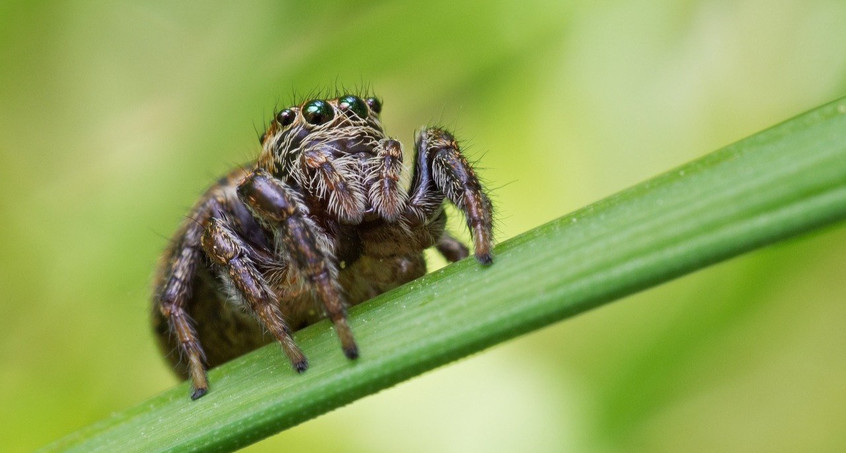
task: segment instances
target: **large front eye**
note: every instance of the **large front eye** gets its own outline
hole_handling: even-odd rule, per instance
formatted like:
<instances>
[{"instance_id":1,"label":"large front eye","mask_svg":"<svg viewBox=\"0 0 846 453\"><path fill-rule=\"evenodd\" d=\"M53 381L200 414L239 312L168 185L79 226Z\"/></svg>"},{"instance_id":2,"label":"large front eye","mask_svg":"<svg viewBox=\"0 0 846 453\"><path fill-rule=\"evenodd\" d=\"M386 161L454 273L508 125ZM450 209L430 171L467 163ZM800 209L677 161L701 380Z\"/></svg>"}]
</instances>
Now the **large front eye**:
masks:
<instances>
[{"instance_id":1,"label":"large front eye","mask_svg":"<svg viewBox=\"0 0 846 453\"><path fill-rule=\"evenodd\" d=\"M343 112L349 115L349 111L360 117L358 118L364 119L367 117L368 109L367 105L358 96L348 95L338 99L338 108Z\"/></svg>"},{"instance_id":2,"label":"large front eye","mask_svg":"<svg viewBox=\"0 0 846 453\"><path fill-rule=\"evenodd\" d=\"M312 100L305 104L302 109L303 118L310 124L317 125L323 124L331 120L334 116L334 111L331 105L322 100Z\"/></svg>"}]
</instances>

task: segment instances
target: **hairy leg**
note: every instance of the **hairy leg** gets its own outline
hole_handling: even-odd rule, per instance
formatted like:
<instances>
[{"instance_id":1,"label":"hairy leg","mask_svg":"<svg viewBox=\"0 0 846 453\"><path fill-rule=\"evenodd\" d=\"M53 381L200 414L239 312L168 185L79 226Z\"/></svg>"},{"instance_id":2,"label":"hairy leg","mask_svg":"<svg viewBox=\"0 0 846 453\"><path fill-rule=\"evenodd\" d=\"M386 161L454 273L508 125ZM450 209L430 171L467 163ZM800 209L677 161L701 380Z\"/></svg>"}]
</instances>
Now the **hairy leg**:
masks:
<instances>
[{"instance_id":1,"label":"hairy leg","mask_svg":"<svg viewBox=\"0 0 846 453\"><path fill-rule=\"evenodd\" d=\"M367 160L367 186L369 187L368 196L371 205L382 218L389 222L394 222L399 218L405 206L407 195L400 183L400 179L403 169L402 161L403 153L401 144L397 141L392 139L383 139L376 148L376 156Z\"/></svg>"},{"instance_id":2,"label":"hairy leg","mask_svg":"<svg viewBox=\"0 0 846 453\"><path fill-rule=\"evenodd\" d=\"M415 146L415 164L407 214L411 221L419 225L424 224L431 218L439 213L444 196L462 211L473 238L475 257L482 264L492 263L491 251L493 239L492 228L492 205L470 164L462 154L456 141L452 135L440 128L429 128L418 134Z\"/></svg>"},{"instance_id":3,"label":"hairy leg","mask_svg":"<svg viewBox=\"0 0 846 453\"><path fill-rule=\"evenodd\" d=\"M312 190L321 198L328 197L328 207L330 212L337 215L345 221L353 224L361 221L365 208L365 198L357 178L359 168L347 168L351 166L355 167L359 165L357 161L350 159L334 159L329 155L330 150L312 149L304 152L302 156L303 165L314 175L312 181L306 181L305 185L314 186Z\"/></svg>"},{"instance_id":4,"label":"hairy leg","mask_svg":"<svg viewBox=\"0 0 846 453\"><path fill-rule=\"evenodd\" d=\"M289 270L299 276L304 285L310 289L322 303L339 336L345 355L352 359L358 357L358 349L346 320L346 303L338 279L337 265L333 262L330 246L323 236L320 228L307 215L307 209L296 191L262 169L257 169L238 188L239 197L250 209L255 217L264 224L266 229L275 232L277 247L284 253Z\"/></svg>"},{"instance_id":5,"label":"hairy leg","mask_svg":"<svg viewBox=\"0 0 846 453\"><path fill-rule=\"evenodd\" d=\"M464 244L452 236L448 232L444 232L440 237L436 245L437 250L450 262L455 262L465 258L469 255L469 250Z\"/></svg>"},{"instance_id":6,"label":"hairy leg","mask_svg":"<svg viewBox=\"0 0 846 453\"><path fill-rule=\"evenodd\" d=\"M214 218L209 221L201 240L203 248L210 259L221 271L228 282L233 285L243 300L264 326L280 343L284 352L298 372L304 372L308 366L307 360L291 336L291 330L284 320L277 297L255 265L260 259L228 223L225 218Z\"/></svg>"},{"instance_id":7,"label":"hairy leg","mask_svg":"<svg viewBox=\"0 0 846 453\"><path fill-rule=\"evenodd\" d=\"M198 266L202 265L202 250L200 242L204 224L213 213L217 201L209 198L195 209L195 217L185 224L181 240L172 246L168 255L165 270L158 280L154 294L154 303L160 314L166 322L171 334L176 336L180 354L187 363L187 368L193 387L192 399L196 399L204 395L209 388L205 370L205 354L192 325L192 321L185 308L192 296L192 285Z\"/></svg>"}]
</instances>

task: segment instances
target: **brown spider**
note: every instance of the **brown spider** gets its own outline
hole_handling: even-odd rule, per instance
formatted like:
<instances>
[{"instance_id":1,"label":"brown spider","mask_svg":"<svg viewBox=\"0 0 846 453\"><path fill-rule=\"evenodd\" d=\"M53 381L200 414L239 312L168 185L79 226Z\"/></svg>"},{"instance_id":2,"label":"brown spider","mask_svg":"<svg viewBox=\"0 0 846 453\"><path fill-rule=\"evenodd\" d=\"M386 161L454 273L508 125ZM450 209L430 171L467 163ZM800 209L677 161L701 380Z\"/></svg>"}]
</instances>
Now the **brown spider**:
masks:
<instances>
[{"instance_id":1,"label":"brown spider","mask_svg":"<svg viewBox=\"0 0 846 453\"><path fill-rule=\"evenodd\" d=\"M153 322L160 344L179 376L192 378L194 400L208 392L207 370L276 339L298 373L307 369L307 359L292 338L290 332L319 320L325 314L333 323L346 357L356 359L358 349L346 319L346 308L426 274L423 250L433 246L451 262L468 256L468 248L444 231L446 219L442 204L446 198L463 212L473 239L476 259L483 264L492 263L492 207L487 195L452 135L441 128L427 128L416 135L414 167L408 191L399 183L403 172L401 143L385 135L379 120L380 100L348 95L330 100L312 100L280 111L261 138L262 152L252 168L237 168L209 188L192 210L161 259L153 297ZM178 348L180 355L168 354Z\"/></svg>"}]
</instances>

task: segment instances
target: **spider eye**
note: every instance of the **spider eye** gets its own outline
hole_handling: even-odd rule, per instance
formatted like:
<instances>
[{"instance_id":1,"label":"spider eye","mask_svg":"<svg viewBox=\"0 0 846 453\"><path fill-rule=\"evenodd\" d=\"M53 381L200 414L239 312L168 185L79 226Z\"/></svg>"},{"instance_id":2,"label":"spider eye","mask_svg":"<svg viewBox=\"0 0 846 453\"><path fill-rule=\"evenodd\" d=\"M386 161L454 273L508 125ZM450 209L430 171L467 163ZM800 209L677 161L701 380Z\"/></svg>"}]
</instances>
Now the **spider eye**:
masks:
<instances>
[{"instance_id":1,"label":"spider eye","mask_svg":"<svg viewBox=\"0 0 846 453\"><path fill-rule=\"evenodd\" d=\"M317 125L323 124L331 120L334 116L334 108L326 102L322 100L312 100L305 104L302 109L303 118L310 124Z\"/></svg>"},{"instance_id":2,"label":"spider eye","mask_svg":"<svg viewBox=\"0 0 846 453\"><path fill-rule=\"evenodd\" d=\"M267 136L267 133L265 132L260 136L259 141L260 144L263 144Z\"/></svg>"},{"instance_id":3,"label":"spider eye","mask_svg":"<svg viewBox=\"0 0 846 453\"><path fill-rule=\"evenodd\" d=\"M294 119L295 119L296 115L294 111L290 109L286 109L281 111L277 114L276 119L279 124L283 126L287 126L293 123Z\"/></svg>"},{"instance_id":4,"label":"spider eye","mask_svg":"<svg viewBox=\"0 0 846 453\"><path fill-rule=\"evenodd\" d=\"M382 109L382 104L380 100L374 97L369 97L365 101L372 111L376 113L380 113Z\"/></svg>"},{"instance_id":5,"label":"spider eye","mask_svg":"<svg viewBox=\"0 0 846 453\"><path fill-rule=\"evenodd\" d=\"M352 95L348 95L338 99L338 106L340 110L348 115L352 112L361 119L367 118L368 109L366 104L359 97Z\"/></svg>"}]
</instances>

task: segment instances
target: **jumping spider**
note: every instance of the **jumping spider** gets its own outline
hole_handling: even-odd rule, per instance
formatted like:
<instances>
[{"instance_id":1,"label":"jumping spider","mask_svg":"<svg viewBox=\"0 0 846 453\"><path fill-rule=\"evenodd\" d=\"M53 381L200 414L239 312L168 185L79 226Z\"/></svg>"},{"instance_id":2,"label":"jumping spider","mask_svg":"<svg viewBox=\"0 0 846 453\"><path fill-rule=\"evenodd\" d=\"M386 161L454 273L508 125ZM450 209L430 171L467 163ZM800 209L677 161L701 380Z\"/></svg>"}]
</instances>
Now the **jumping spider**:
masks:
<instances>
[{"instance_id":1,"label":"jumping spider","mask_svg":"<svg viewBox=\"0 0 846 453\"><path fill-rule=\"evenodd\" d=\"M327 316L333 323L346 357L354 359L360 354L346 318L346 308L426 274L423 250L433 246L451 262L468 256L468 248L444 231L446 219L442 204L446 198L464 214L473 239L476 259L483 264L492 263L492 206L484 190L452 135L441 128L427 128L416 135L414 166L409 189L402 188L402 145L384 133L379 118L382 106L378 98L348 95L328 100L315 99L280 111L260 139L262 150L255 164L234 170L210 187L192 210L161 259L153 297L153 323L161 347L180 376L193 380L192 400L203 396L209 388L205 371L276 339L298 373L307 369L307 359L292 338L291 332Z\"/></svg>"}]
</instances>

